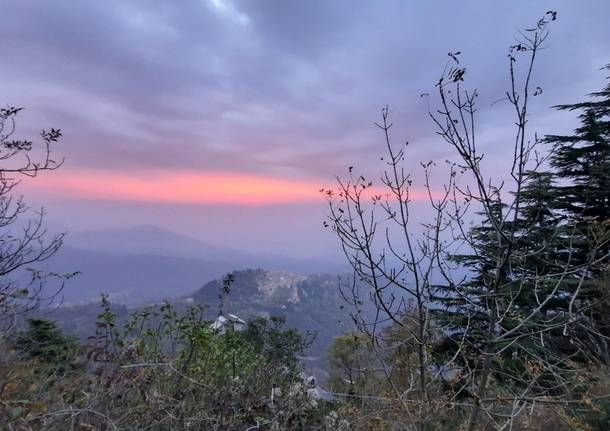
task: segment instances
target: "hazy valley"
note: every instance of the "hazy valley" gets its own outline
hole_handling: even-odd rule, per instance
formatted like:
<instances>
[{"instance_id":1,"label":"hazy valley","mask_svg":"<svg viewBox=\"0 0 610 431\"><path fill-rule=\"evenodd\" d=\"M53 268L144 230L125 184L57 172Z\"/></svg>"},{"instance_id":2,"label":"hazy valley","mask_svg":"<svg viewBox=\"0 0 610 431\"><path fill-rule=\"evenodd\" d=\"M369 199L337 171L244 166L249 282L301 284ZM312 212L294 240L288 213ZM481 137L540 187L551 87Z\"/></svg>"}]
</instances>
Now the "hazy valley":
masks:
<instances>
[{"instance_id":1,"label":"hazy valley","mask_svg":"<svg viewBox=\"0 0 610 431\"><path fill-rule=\"evenodd\" d=\"M170 300L182 309L192 303L206 306L206 317L213 320L219 312L222 278L230 272L234 278L229 293L223 300L223 312L236 314L242 318L281 316L286 318L287 326L314 334L315 339L308 353L310 366L319 370L325 368L326 350L336 336L352 329L353 325L348 310L339 290L340 276L345 284L351 278L345 266L322 261L289 258L267 254L252 254L210 245L195 239L152 226L148 225L122 229L77 232L68 234L64 247L45 264L57 272L80 271L78 275L67 282L54 304L39 311L36 315L56 320L65 331L84 339L94 334L96 317L101 310L99 304L101 294L107 295L120 319L126 319L130 314L148 304Z\"/></svg>"}]
</instances>

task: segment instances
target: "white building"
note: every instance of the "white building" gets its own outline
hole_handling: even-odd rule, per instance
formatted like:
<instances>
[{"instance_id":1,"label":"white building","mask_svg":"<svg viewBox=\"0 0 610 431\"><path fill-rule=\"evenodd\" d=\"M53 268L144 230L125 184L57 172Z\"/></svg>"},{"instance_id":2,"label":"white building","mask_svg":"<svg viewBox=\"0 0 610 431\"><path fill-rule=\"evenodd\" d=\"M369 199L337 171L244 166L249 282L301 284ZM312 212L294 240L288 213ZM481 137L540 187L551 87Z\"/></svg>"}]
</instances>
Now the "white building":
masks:
<instances>
[{"instance_id":1,"label":"white building","mask_svg":"<svg viewBox=\"0 0 610 431\"><path fill-rule=\"evenodd\" d=\"M235 331L243 331L246 327L247 323L243 320L237 316L232 314L227 314L226 317L222 315L218 316L212 325L211 324L212 329L222 333L228 328L230 328Z\"/></svg>"}]
</instances>

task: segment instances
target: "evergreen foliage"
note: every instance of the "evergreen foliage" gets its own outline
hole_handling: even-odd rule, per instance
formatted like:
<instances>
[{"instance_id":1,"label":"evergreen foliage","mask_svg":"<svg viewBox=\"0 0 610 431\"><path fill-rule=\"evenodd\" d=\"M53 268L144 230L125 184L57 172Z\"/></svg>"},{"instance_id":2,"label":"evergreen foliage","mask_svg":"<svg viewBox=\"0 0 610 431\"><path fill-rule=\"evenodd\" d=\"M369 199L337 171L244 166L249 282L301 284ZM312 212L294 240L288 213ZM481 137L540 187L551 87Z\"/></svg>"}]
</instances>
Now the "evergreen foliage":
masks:
<instances>
[{"instance_id":1,"label":"evergreen foliage","mask_svg":"<svg viewBox=\"0 0 610 431\"><path fill-rule=\"evenodd\" d=\"M63 334L54 321L36 318L34 319L28 319L28 329L17 336L16 346L17 350L27 359L36 359L45 364L53 366L64 366L73 360L78 350L77 340L73 337Z\"/></svg>"},{"instance_id":2,"label":"evergreen foliage","mask_svg":"<svg viewBox=\"0 0 610 431\"><path fill-rule=\"evenodd\" d=\"M518 387L531 384L529 367L543 359L553 369L539 380L542 392L563 386L575 394L583 390L577 371L594 357L608 363L607 339L610 320L607 316L608 294L608 265L610 206L610 84L604 90L593 94L597 101L558 106L559 109L582 110L580 127L570 136L547 136L544 141L555 145L550 157L550 171L530 171L525 173L526 181L519 192L520 204L517 216L513 218L496 190L491 207L492 220L485 211L480 213L481 220L467 234L470 252L451 256L453 261L470 270L472 275L456 294L454 286L437 286L435 298L442 306L434 311L438 321L446 328L447 334L436 348L441 358L451 356L459 347L465 353L456 358L463 368L476 367L482 356L491 320L489 315L503 315L503 328L491 328L493 332L515 332L500 354L493 358L495 375L523 375L521 382L513 378L501 384ZM497 261L510 244L500 232L515 239L510 243L511 259L502 270ZM587 321L574 321L574 315L588 316ZM499 220L503 223L500 231L492 225ZM569 267L575 269L566 275L563 270ZM532 315L525 324L523 318ZM549 298L541 303L540 298Z\"/></svg>"},{"instance_id":3,"label":"evergreen foliage","mask_svg":"<svg viewBox=\"0 0 610 431\"><path fill-rule=\"evenodd\" d=\"M579 265L579 271L567 279L568 291L579 289L581 298L577 305L586 311L593 330L589 331L582 329L575 334L583 350L610 366L610 355L607 341L610 334L610 321L607 310L610 303L609 281L608 277L610 249L610 76L607 85L600 91L590 94L593 100L556 106L559 110L579 111L580 126L570 135L548 135L544 140L553 146L550 162L554 176L552 191L555 214L562 219L561 226L564 245L557 253L557 260L565 265L569 262ZM603 70L610 70L609 64ZM564 303L564 309L570 306ZM585 281L580 283L582 277Z\"/></svg>"}]
</instances>

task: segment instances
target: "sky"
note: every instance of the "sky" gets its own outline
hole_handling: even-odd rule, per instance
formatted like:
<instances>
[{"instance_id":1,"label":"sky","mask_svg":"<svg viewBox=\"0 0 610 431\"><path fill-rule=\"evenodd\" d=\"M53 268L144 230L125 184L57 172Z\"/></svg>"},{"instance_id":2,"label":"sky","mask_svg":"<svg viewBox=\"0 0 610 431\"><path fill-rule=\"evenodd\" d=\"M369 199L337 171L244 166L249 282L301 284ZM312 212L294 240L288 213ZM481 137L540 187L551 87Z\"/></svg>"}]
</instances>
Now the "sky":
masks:
<instances>
[{"instance_id":1,"label":"sky","mask_svg":"<svg viewBox=\"0 0 610 431\"><path fill-rule=\"evenodd\" d=\"M49 222L70 230L153 224L215 243L256 251L271 251L297 256L337 257L338 242L322 228L326 204L317 189L333 183L335 175L344 175L349 165L374 178L381 169L382 138L374 125L384 105L391 105L396 143L409 140L408 169L417 170L420 161L451 158L451 150L437 138L420 94L432 91L451 52L460 51L469 86L478 89L480 95L479 142L491 167L500 165L509 154L511 121L506 104L496 104L507 86L507 47L514 43L518 30L532 26L549 8L558 11L558 21L552 26L548 46L542 53L533 78L544 90L533 106L531 127L540 133L565 133L576 125L573 114L554 112L551 105L580 101L586 93L602 88L605 75L598 69L610 62L610 2L604 0L576 1L379 1L183 0L179 1L125 0L88 1L2 0L0 8L4 20L0 30L0 104L27 108L19 117L18 136L34 138L41 128L59 127L64 134L56 153L66 160L61 169L24 183L22 189L32 206L45 205Z\"/></svg>"}]
</instances>

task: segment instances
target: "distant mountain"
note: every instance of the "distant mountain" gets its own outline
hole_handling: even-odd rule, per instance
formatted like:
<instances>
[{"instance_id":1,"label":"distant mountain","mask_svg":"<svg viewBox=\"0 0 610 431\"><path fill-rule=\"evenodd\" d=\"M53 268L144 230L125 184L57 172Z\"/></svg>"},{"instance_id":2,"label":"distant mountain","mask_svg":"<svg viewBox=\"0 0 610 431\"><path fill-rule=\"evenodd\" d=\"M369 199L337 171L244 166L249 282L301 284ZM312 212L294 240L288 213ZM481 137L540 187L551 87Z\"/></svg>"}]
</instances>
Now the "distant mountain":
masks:
<instances>
[{"instance_id":1,"label":"distant mountain","mask_svg":"<svg viewBox=\"0 0 610 431\"><path fill-rule=\"evenodd\" d=\"M235 262L234 268L260 266L300 272L327 271L332 272L339 269L346 270L345 265L339 262L312 258L296 258L276 253L272 250L261 249L255 253L212 244L181 234L152 225L141 225L130 227L69 232L65 240L66 246L86 250L130 254L140 254L203 259L210 261L231 261Z\"/></svg>"},{"instance_id":2,"label":"distant mountain","mask_svg":"<svg viewBox=\"0 0 610 431\"><path fill-rule=\"evenodd\" d=\"M140 254L149 254L176 257L203 258L208 259L220 257L224 260L237 257L242 258L248 254L227 248L215 246L196 239L151 225L139 225L139 226L120 228L70 232L65 242L71 247L88 250L117 253Z\"/></svg>"},{"instance_id":3,"label":"distant mountain","mask_svg":"<svg viewBox=\"0 0 610 431\"><path fill-rule=\"evenodd\" d=\"M202 241L149 225L127 228L99 230L68 233L63 248L43 265L48 269L57 272L81 271L80 275L70 280L62 293L64 302L71 304L88 302L97 299L101 293L108 293L114 302L134 305L182 296L197 289L209 280L217 278L236 268L261 267L298 273L329 272L337 273L345 271L345 267L339 264L313 259L297 259L264 252L254 254L208 244Z\"/></svg>"},{"instance_id":4,"label":"distant mountain","mask_svg":"<svg viewBox=\"0 0 610 431\"><path fill-rule=\"evenodd\" d=\"M113 302L135 305L142 304L146 302L181 296L204 284L206 280L220 276L234 268L232 261L216 262L200 259L143 254L113 253L77 249L63 246L46 264L47 268L57 272L81 271L81 273L69 281L61 293L61 299L68 304L97 301L102 293L108 294Z\"/></svg>"}]
</instances>

